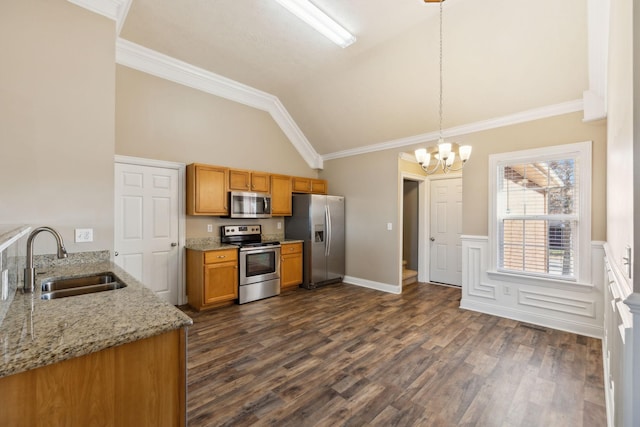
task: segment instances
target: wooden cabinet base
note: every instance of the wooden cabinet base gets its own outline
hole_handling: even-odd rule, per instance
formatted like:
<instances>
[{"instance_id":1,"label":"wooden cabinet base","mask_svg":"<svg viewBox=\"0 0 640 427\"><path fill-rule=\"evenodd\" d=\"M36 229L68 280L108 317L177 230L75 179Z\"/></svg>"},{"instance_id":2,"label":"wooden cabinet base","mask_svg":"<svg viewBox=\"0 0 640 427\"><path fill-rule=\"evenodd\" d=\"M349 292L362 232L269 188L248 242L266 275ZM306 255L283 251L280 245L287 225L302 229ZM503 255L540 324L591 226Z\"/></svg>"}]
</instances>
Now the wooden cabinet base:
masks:
<instances>
[{"instance_id":1,"label":"wooden cabinet base","mask_svg":"<svg viewBox=\"0 0 640 427\"><path fill-rule=\"evenodd\" d=\"M283 243L281 249L281 290L286 290L299 287L297 286L303 282L303 247L302 243Z\"/></svg>"},{"instance_id":2,"label":"wooden cabinet base","mask_svg":"<svg viewBox=\"0 0 640 427\"><path fill-rule=\"evenodd\" d=\"M186 329L179 329L159 335L6 377L0 379L0 395L3 401L0 407L0 426L88 426L92 425L111 426L186 426Z\"/></svg>"}]
</instances>

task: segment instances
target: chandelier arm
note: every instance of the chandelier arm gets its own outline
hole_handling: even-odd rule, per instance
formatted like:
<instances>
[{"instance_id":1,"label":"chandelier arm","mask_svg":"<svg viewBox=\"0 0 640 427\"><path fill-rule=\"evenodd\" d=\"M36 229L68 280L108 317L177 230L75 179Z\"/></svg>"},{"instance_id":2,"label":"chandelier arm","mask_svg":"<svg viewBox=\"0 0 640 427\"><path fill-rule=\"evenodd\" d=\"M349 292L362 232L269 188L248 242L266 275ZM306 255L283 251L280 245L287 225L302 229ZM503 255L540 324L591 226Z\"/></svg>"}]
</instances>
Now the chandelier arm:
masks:
<instances>
[{"instance_id":1,"label":"chandelier arm","mask_svg":"<svg viewBox=\"0 0 640 427\"><path fill-rule=\"evenodd\" d=\"M448 171L455 172L461 171L464 167L466 163L466 161L464 162L462 162L461 166L457 168L448 167Z\"/></svg>"},{"instance_id":2,"label":"chandelier arm","mask_svg":"<svg viewBox=\"0 0 640 427\"><path fill-rule=\"evenodd\" d=\"M443 169L444 171L444 163L440 160L436 160L436 162L431 170L429 170L429 164L426 165L422 164L420 165L424 172L428 175L430 175L436 172L442 164Z\"/></svg>"}]
</instances>

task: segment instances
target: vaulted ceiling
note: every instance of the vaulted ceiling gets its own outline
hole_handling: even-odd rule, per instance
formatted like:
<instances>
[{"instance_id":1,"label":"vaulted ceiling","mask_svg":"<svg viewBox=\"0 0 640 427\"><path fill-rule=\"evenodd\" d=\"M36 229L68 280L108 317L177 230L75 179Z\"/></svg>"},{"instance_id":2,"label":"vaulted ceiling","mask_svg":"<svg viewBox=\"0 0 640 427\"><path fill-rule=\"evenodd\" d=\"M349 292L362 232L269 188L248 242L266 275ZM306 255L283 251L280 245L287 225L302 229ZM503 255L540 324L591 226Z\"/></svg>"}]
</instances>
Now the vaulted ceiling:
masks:
<instances>
[{"instance_id":1,"label":"vaulted ceiling","mask_svg":"<svg viewBox=\"0 0 640 427\"><path fill-rule=\"evenodd\" d=\"M438 3L426 4L421 0L311 0L358 38L354 44L344 49L332 43L272 0L133 0L120 34L121 38L273 95L278 98L317 153L327 155L438 131L438 46ZM444 4L444 128L450 128L577 100L588 87L587 40L587 0L539 0L534 2L507 0L447 0Z\"/></svg>"}]
</instances>

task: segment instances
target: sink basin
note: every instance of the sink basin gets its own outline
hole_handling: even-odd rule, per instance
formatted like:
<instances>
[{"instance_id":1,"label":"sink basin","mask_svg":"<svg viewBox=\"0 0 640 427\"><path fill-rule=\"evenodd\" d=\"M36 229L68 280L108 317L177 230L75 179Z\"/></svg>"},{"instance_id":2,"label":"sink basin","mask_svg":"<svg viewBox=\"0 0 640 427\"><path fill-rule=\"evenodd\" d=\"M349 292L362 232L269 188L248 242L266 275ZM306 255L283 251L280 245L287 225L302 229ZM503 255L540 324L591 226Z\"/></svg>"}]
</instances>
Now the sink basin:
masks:
<instances>
[{"instance_id":1,"label":"sink basin","mask_svg":"<svg viewBox=\"0 0 640 427\"><path fill-rule=\"evenodd\" d=\"M49 280L42 283L42 294L41 298L46 300L105 291L114 290L126 287L126 284L122 283L113 273L108 272L95 275L55 280Z\"/></svg>"}]
</instances>

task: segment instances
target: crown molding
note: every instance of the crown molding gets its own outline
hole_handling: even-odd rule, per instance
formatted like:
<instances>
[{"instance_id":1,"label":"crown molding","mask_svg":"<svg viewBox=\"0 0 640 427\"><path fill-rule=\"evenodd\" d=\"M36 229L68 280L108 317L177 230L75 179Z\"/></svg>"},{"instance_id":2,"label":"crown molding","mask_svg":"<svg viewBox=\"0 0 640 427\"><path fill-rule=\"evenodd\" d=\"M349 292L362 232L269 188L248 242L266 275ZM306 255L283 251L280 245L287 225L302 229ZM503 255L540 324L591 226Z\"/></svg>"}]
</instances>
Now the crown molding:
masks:
<instances>
[{"instance_id":1,"label":"crown molding","mask_svg":"<svg viewBox=\"0 0 640 427\"><path fill-rule=\"evenodd\" d=\"M609 30L610 0L588 0L587 5L587 12L588 23L587 27L588 35L588 66L589 88L583 93L584 105L584 121L586 122L604 119L607 117L607 73Z\"/></svg>"},{"instance_id":2,"label":"crown molding","mask_svg":"<svg viewBox=\"0 0 640 427\"><path fill-rule=\"evenodd\" d=\"M239 103L268 112L310 167L314 169L322 169L323 165L322 158L316 152L278 98L275 96L203 69L118 37L116 44L116 63L161 78Z\"/></svg>"},{"instance_id":3,"label":"crown molding","mask_svg":"<svg viewBox=\"0 0 640 427\"><path fill-rule=\"evenodd\" d=\"M583 101L580 99L566 102L529 110L522 112L496 118L445 129L441 132L444 138L449 138L526 122L571 113L583 110ZM440 134L436 131L361 147L336 152L323 155L322 160L324 161L391 149L395 149L418 144L421 144L438 141Z\"/></svg>"},{"instance_id":4,"label":"crown molding","mask_svg":"<svg viewBox=\"0 0 640 427\"><path fill-rule=\"evenodd\" d=\"M132 3L132 0L68 0L69 2L95 13L99 14L115 21L116 23L116 35L119 35L122 29Z\"/></svg>"},{"instance_id":5,"label":"crown molding","mask_svg":"<svg viewBox=\"0 0 640 427\"><path fill-rule=\"evenodd\" d=\"M117 20L120 15L120 10L126 2L131 2L131 0L68 0L69 2L95 13L99 14L115 21Z\"/></svg>"}]
</instances>

